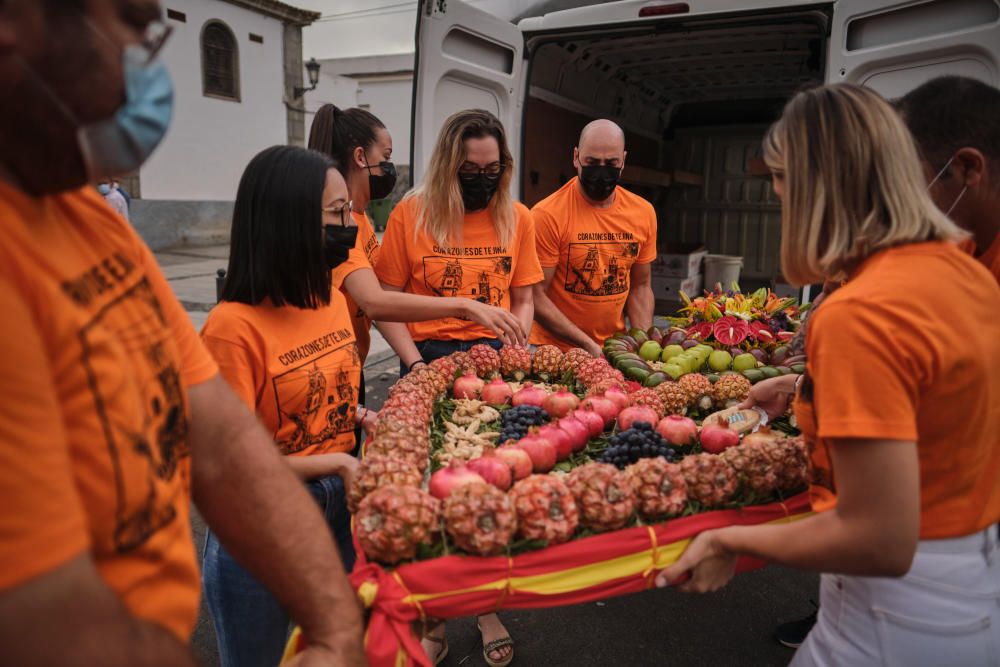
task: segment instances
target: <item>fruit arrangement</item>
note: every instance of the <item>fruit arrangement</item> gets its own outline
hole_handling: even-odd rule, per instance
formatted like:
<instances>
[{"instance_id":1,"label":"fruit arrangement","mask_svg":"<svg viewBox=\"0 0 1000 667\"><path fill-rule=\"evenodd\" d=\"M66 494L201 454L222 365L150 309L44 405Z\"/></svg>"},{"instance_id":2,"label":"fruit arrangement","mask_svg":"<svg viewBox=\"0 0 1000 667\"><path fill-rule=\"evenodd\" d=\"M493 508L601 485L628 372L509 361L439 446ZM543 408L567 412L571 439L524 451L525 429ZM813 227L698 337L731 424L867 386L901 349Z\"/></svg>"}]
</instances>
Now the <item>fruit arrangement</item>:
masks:
<instances>
[{"instance_id":1,"label":"fruit arrangement","mask_svg":"<svg viewBox=\"0 0 1000 667\"><path fill-rule=\"evenodd\" d=\"M807 464L801 440L763 426L755 410L722 409L746 397L751 383L739 374L723 375L713 383L701 374L647 388L629 380L606 360L577 350L504 348L500 352L478 345L467 353L456 353L405 376L391 389L365 453L350 499L359 543L368 559L392 565L408 560L434 558L454 550L481 557L536 549L589 535L724 507L736 507L780 497L806 486ZM681 414L692 406L703 413L721 409L701 424Z\"/></svg>"}]
</instances>

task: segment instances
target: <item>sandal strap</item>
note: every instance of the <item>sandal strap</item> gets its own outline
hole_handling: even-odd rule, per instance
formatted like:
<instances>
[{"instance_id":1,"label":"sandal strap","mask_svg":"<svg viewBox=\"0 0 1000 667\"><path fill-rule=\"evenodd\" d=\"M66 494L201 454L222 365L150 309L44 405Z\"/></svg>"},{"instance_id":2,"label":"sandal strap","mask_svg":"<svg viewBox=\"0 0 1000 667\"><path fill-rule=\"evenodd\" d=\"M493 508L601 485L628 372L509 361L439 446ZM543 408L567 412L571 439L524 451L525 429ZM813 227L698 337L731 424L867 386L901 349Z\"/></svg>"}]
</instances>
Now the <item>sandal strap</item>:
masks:
<instances>
[{"instance_id":1,"label":"sandal strap","mask_svg":"<svg viewBox=\"0 0 1000 667\"><path fill-rule=\"evenodd\" d=\"M509 636L491 641L485 644L483 648L484 652L488 653L505 647L514 645L513 639Z\"/></svg>"}]
</instances>

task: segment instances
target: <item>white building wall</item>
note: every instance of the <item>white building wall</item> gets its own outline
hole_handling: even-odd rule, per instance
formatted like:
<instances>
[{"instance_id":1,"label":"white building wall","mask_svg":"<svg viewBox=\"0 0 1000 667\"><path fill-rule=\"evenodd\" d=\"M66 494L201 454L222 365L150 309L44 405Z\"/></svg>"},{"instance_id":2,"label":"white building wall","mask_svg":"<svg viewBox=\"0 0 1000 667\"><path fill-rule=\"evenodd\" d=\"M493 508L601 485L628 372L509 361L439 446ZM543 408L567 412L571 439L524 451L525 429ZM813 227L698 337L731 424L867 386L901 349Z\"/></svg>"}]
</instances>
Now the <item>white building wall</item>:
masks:
<instances>
[{"instance_id":1,"label":"white building wall","mask_svg":"<svg viewBox=\"0 0 1000 667\"><path fill-rule=\"evenodd\" d=\"M280 21L219 0L164 0L163 7L186 13L186 23L166 19L174 31L161 53L173 79L175 91L174 116L167 137L140 171L141 193L144 199L189 200L234 200L240 175L249 160L264 147L287 142L286 112L283 102L283 29ZM240 102L205 97L202 93L200 35L205 24L212 19L223 21L232 31L238 44ZM263 36L263 43L250 42L249 33Z\"/></svg>"}]
</instances>

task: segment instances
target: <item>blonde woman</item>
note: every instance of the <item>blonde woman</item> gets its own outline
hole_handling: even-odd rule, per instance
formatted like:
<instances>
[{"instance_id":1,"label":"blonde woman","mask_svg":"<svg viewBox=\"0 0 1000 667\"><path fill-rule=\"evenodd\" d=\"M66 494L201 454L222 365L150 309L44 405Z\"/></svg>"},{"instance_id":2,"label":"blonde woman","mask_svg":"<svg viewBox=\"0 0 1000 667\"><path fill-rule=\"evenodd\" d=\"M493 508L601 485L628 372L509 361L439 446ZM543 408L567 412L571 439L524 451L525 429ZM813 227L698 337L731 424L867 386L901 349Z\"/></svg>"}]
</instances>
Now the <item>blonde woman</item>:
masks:
<instances>
[{"instance_id":1,"label":"blonde woman","mask_svg":"<svg viewBox=\"0 0 1000 667\"><path fill-rule=\"evenodd\" d=\"M812 457L814 516L791 524L727 528L699 534L676 564L659 574L657 585L666 586L688 572L692 577L679 588L699 592L717 590L731 579L737 556L743 554L823 573L819 621L795 656L792 665L993 665L1000 654L1000 556L997 529L1000 512L1000 319L995 314L1000 288L987 269L952 244L964 234L936 208L929 196L912 139L897 114L874 91L843 84L798 93L765 139L765 154L782 204L782 262L784 275L799 284L847 280L813 316L807 336L808 364L794 406Z\"/></svg>"},{"instance_id":2,"label":"blonde woman","mask_svg":"<svg viewBox=\"0 0 1000 667\"><path fill-rule=\"evenodd\" d=\"M375 271L385 289L443 297L465 297L510 310L516 317L525 336L533 320L532 286L544 277L536 255L534 232L527 207L513 201L510 189L514 167L503 127L496 117L482 109L456 113L446 120L438 138L424 182L398 204L390 217ZM468 320L448 318L408 324L415 346L399 351L402 374L419 364L483 343L499 349L500 343L490 330ZM493 667L503 667L513 660L513 643L496 614L479 617L486 662ZM443 624L425 638L425 649L435 665L448 653Z\"/></svg>"},{"instance_id":3,"label":"blonde woman","mask_svg":"<svg viewBox=\"0 0 1000 667\"><path fill-rule=\"evenodd\" d=\"M536 255L534 230L528 209L512 199L513 165L503 126L495 116L481 109L458 112L445 121L432 155L425 180L396 206L390 217L375 271L384 288L431 296L464 297L512 311L520 324L519 341L529 333L534 314L530 287L544 277ZM426 362L483 343L499 348L501 343L491 330L467 320L452 317L408 324L409 331L415 345L399 351L403 373L419 362Z\"/></svg>"}]
</instances>

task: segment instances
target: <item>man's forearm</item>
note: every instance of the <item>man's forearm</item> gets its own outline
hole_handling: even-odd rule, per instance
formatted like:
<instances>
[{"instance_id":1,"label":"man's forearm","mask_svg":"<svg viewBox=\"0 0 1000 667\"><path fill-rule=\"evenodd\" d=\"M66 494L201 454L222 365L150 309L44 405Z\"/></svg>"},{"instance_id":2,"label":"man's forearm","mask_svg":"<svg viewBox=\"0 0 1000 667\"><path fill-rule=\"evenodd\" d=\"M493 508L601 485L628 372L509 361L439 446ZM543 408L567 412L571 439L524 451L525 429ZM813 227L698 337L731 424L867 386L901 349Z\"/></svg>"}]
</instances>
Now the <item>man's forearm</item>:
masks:
<instances>
[{"instance_id":1,"label":"man's forearm","mask_svg":"<svg viewBox=\"0 0 1000 667\"><path fill-rule=\"evenodd\" d=\"M536 291L534 293L534 319L543 325L547 331L559 338L577 346L586 348L595 345L594 341L562 313L544 292Z\"/></svg>"},{"instance_id":2,"label":"man's forearm","mask_svg":"<svg viewBox=\"0 0 1000 667\"><path fill-rule=\"evenodd\" d=\"M529 336L533 325L535 312L534 305L531 300L524 301L512 304L511 311L518 319L524 331L526 336Z\"/></svg>"},{"instance_id":3,"label":"man's forearm","mask_svg":"<svg viewBox=\"0 0 1000 667\"><path fill-rule=\"evenodd\" d=\"M652 326L653 320L655 299L651 287L647 285L635 287L630 293L626 305L626 309L630 324L634 327L645 330Z\"/></svg>"},{"instance_id":4,"label":"man's forearm","mask_svg":"<svg viewBox=\"0 0 1000 667\"><path fill-rule=\"evenodd\" d=\"M353 589L348 582L328 528L309 493L277 451L272 440L219 377L191 389L192 494L199 509L223 544L279 601L301 627L310 642L330 647L343 656L344 664L354 664L362 659L360 610Z\"/></svg>"}]
</instances>

